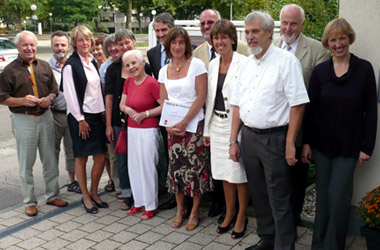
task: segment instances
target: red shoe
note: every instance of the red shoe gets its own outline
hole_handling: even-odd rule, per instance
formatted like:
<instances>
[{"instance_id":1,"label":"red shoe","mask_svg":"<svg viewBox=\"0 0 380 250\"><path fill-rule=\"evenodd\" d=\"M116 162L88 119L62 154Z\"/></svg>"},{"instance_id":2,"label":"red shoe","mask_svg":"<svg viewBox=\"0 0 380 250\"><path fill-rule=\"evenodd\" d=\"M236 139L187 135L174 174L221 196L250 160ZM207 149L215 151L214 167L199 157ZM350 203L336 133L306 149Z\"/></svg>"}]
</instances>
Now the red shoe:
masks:
<instances>
[{"instance_id":1,"label":"red shoe","mask_svg":"<svg viewBox=\"0 0 380 250\"><path fill-rule=\"evenodd\" d=\"M151 210L149 211L145 211L140 218L142 220L146 220L150 219L155 215L156 211L157 210Z\"/></svg>"},{"instance_id":2,"label":"red shoe","mask_svg":"<svg viewBox=\"0 0 380 250\"><path fill-rule=\"evenodd\" d=\"M133 215L138 213L144 208L142 207L137 207L133 206L127 213L129 215Z\"/></svg>"}]
</instances>

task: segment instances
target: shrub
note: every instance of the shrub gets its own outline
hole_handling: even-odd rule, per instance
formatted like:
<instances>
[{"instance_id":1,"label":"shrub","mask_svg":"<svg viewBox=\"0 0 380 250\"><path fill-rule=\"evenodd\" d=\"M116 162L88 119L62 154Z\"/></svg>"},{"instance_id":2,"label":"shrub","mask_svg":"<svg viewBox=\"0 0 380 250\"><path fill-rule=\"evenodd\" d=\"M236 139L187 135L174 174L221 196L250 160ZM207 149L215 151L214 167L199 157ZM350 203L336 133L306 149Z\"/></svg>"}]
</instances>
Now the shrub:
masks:
<instances>
[{"instance_id":1,"label":"shrub","mask_svg":"<svg viewBox=\"0 0 380 250\"><path fill-rule=\"evenodd\" d=\"M379 231L380 231L380 186L377 187L365 195L359 203L359 207L357 208L358 210L359 216L364 225L374 230Z\"/></svg>"}]
</instances>

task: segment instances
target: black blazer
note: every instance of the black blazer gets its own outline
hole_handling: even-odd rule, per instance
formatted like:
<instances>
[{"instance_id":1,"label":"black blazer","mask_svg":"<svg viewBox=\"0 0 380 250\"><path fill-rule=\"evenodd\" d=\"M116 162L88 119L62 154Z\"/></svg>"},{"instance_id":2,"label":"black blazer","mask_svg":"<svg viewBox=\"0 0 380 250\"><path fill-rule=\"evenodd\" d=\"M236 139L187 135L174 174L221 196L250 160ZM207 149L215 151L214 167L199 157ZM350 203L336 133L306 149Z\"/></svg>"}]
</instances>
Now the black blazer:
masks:
<instances>
[{"instance_id":1,"label":"black blazer","mask_svg":"<svg viewBox=\"0 0 380 250\"><path fill-rule=\"evenodd\" d=\"M161 70L161 44L159 44L147 51L147 55L150 66L152 71L155 78L158 79L160 68Z\"/></svg>"}]
</instances>

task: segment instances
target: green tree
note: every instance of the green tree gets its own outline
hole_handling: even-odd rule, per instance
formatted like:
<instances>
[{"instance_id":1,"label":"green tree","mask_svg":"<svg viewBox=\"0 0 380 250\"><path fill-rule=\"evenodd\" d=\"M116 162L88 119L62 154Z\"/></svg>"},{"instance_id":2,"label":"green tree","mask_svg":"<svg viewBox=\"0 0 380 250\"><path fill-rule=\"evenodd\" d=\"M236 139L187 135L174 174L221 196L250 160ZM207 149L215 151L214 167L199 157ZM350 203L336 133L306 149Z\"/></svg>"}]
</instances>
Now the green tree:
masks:
<instances>
[{"instance_id":1,"label":"green tree","mask_svg":"<svg viewBox=\"0 0 380 250\"><path fill-rule=\"evenodd\" d=\"M98 19L97 15L100 11L99 6L103 5L101 0L86 0L85 2L82 0L62 0L58 1L54 0L49 0L49 5L50 3L52 13L56 19L66 22L74 23L76 27L77 23L82 23Z\"/></svg>"},{"instance_id":2,"label":"green tree","mask_svg":"<svg viewBox=\"0 0 380 250\"><path fill-rule=\"evenodd\" d=\"M32 16L32 11L30 7L32 4L36 4L37 8L36 14L40 13L41 9L41 5L39 3L35 3L30 0L3 0L1 3L1 15L4 19L4 22L8 24L17 23L18 25L19 30L20 32L22 28L22 24L23 18L24 20L26 16Z\"/></svg>"},{"instance_id":3,"label":"green tree","mask_svg":"<svg viewBox=\"0 0 380 250\"><path fill-rule=\"evenodd\" d=\"M209 8L213 8L217 10L221 13L222 18L230 19L230 11L231 3L233 8L232 19L235 20L243 20L246 15L254 9L267 11L275 20L279 20L279 14L282 7L287 4L295 3L301 6L305 11L306 21L304 29L304 33L309 36L320 40L325 26L329 21L338 16L338 0L310 0L306 1L302 0L182 0L180 5L177 0L152 0L158 13L165 11L172 13L175 19L193 19L200 16L199 15L202 11Z\"/></svg>"}]
</instances>

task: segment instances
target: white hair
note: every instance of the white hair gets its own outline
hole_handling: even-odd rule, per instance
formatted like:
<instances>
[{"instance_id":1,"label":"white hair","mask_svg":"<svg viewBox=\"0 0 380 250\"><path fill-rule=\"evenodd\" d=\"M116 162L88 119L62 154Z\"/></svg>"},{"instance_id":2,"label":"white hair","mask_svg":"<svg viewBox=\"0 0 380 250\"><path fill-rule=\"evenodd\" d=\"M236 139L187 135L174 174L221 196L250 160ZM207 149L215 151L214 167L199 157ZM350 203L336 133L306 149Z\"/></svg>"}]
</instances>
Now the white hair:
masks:
<instances>
[{"instance_id":1,"label":"white hair","mask_svg":"<svg viewBox=\"0 0 380 250\"><path fill-rule=\"evenodd\" d=\"M14 42L16 45L17 47L19 44L20 38L25 35L29 35L33 36L36 42L36 47L38 43L38 41L36 36L33 32L27 31L24 30L17 34L14 40Z\"/></svg>"},{"instance_id":2,"label":"white hair","mask_svg":"<svg viewBox=\"0 0 380 250\"><path fill-rule=\"evenodd\" d=\"M145 61L143 56L140 50L130 50L126 52L125 52L123 56L122 57L122 61L125 62L126 58L129 58L127 57L134 55L132 56L136 56L136 58L142 62L144 62Z\"/></svg>"},{"instance_id":3,"label":"white hair","mask_svg":"<svg viewBox=\"0 0 380 250\"><path fill-rule=\"evenodd\" d=\"M286 5L281 9L280 14L280 19L281 21L282 14L285 9L289 7L291 7L299 9L300 13L300 18L301 24L304 23L305 19L305 13L302 7L296 4L289 4L287 5Z\"/></svg>"},{"instance_id":4,"label":"white hair","mask_svg":"<svg viewBox=\"0 0 380 250\"><path fill-rule=\"evenodd\" d=\"M219 21L221 19L221 15L220 15L219 11L218 11L214 9L206 9L208 10L204 10L200 15L200 17L207 11L211 11L215 13L217 16Z\"/></svg>"}]
</instances>

